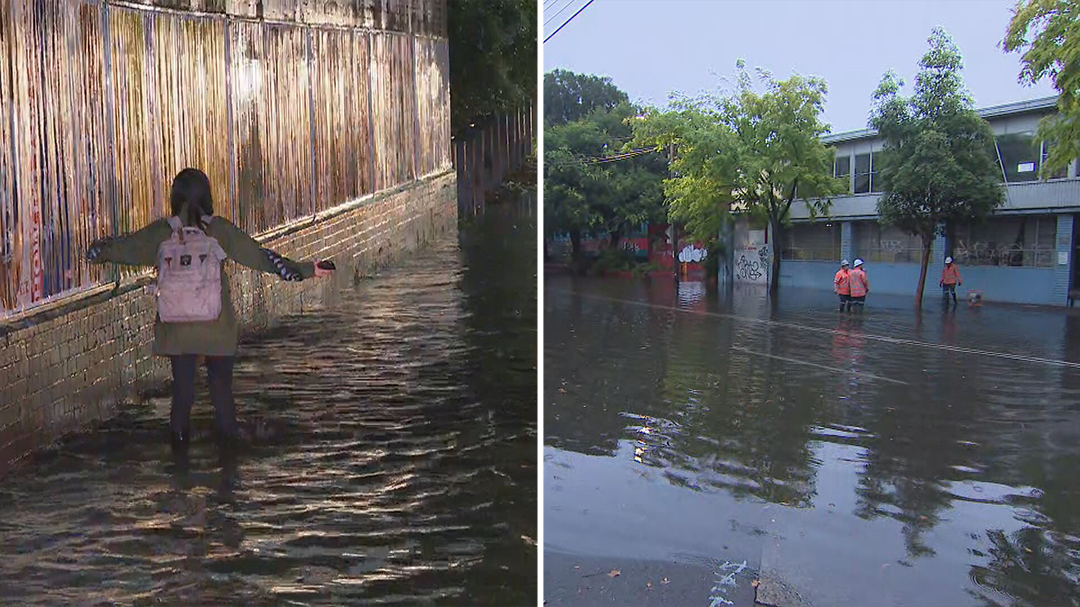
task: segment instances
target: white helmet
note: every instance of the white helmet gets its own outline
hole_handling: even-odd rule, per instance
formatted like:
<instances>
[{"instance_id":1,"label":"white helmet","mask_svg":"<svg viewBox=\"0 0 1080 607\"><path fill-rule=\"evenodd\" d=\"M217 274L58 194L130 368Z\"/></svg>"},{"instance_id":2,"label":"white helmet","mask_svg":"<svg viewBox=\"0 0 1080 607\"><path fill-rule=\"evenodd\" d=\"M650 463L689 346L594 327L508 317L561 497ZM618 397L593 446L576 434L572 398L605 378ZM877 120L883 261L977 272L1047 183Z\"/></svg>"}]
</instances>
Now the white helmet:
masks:
<instances>
[{"instance_id":1,"label":"white helmet","mask_svg":"<svg viewBox=\"0 0 1080 607\"><path fill-rule=\"evenodd\" d=\"M945 259L945 264L949 264L953 263L953 259L951 256L947 256Z\"/></svg>"},{"instance_id":2,"label":"white helmet","mask_svg":"<svg viewBox=\"0 0 1080 607\"><path fill-rule=\"evenodd\" d=\"M857 258L854 262L853 266L857 268L858 267L862 265L864 263L862 259Z\"/></svg>"},{"instance_id":3,"label":"white helmet","mask_svg":"<svg viewBox=\"0 0 1080 607\"><path fill-rule=\"evenodd\" d=\"M841 263L841 267L850 265L847 259L843 259Z\"/></svg>"}]
</instances>

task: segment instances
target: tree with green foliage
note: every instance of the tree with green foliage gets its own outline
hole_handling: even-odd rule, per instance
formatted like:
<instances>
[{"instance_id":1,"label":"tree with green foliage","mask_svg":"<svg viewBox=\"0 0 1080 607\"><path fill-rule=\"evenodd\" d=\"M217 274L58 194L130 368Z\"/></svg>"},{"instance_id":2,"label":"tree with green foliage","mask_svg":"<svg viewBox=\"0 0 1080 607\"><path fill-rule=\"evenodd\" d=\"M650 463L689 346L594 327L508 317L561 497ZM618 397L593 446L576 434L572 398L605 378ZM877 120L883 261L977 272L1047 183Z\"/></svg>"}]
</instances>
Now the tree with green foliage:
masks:
<instances>
[{"instance_id":1,"label":"tree with green foliage","mask_svg":"<svg viewBox=\"0 0 1080 607\"><path fill-rule=\"evenodd\" d=\"M658 150L676 149L671 169L675 175L664 183L673 221L684 221L698 239L714 240L721 223L733 210L766 218L771 229L772 259L770 292L777 292L781 263L780 247L788 224L790 208L798 200L806 204L812 217L827 213L833 195L846 191L846 183L832 177L834 151L820 140L830 129L821 119L827 87L823 79L796 75L779 81L763 70L757 70L765 91L757 92L742 60L738 62L738 90L728 96L706 96L699 99L675 98L669 111L650 110L635 126L635 144L656 146Z\"/></svg>"},{"instance_id":2,"label":"tree with green foliage","mask_svg":"<svg viewBox=\"0 0 1080 607\"><path fill-rule=\"evenodd\" d=\"M605 78L558 70L545 76L545 114L551 109L549 99L561 100L562 106L554 118L545 121L545 225L549 235L567 232L570 236L574 261L581 264L581 240L585 235L605 233L609 235L611 248L617 248L622 237L635 227L648 222L662 222L667 217L661 184L666 172L666 160L653 153L629 153L628 141L632 138L631 123L641 110L627 101L627 95Z\"/></svg>"},{"instance_id":3,"label":"tree with green foliage","mask_svg":"<svg viewBox=\"0 0 1080 607\"><path fill-rule=\"evenodd\" d=\"M581 240L584 235L604 233L610 235L610 248L617 248L622 237L635 227L648 222L663 222L666 216L661 185L666 169L666 161L652 153L630 155L625 153L626 142L630 137L630 127L625 123L639 112L634 106L624 103L610 109L598 109L588 116L562 124L545 127L545 224L549 234L569 233L575 262L581 263ZM621 160L603 161L597 160L621 156Z\"/></svg>"},{"instance_id":4,"label":"tree with green foliage","mask_svg":"<svg viewBox=\"0 0 1080 607\"><path fill-rule=\"evenodd\" d=\"M548 235L568 233L571 239L572 255L575 266L582 261L581 243L583 236L599 228L602 223L602 217L593 201L602 187L603 177L598 165L582 164L580 157L598 153L603 150L605 137L596 124L583 121L575 121L568 124L545 128L544 173L544 222Z\"/></svg>"},{"instance_id":5,"label":"tree with green foliage","mask_svg":"<svg viewBox=\"0 0 1080 607\"><path fill-rule=\"evenodd\" d=\"M1019 75L1019 81L1033 84L1045 77L1050 77L1058 93L1057 114L1046 117L1039 123L1038 136L1042 141L1051 142L1048 158L1043 162L1041 170L1043 176L1049 176L1065 167L1080 155L1080 0L1021 0L1015 7L1002 44L1006 52L1022 52L1022 69Z\"/></svg>"},{"instance_id":6,"label":"tree with green foliage","mask_svg":"<svg viewBox=\"0 0 1080 607\"><path fill-rule=\"evenodd\" d=\"M729 154L718 154L717 150L729 148L730 130L719 126L716 118L709 110L690 100L680 98L673 100L673 111L663 112L650 108L643 119L635 123L635 145L655 145L658 150L670 154L676 145L680 153L673 158L669 169L676 177L664 180L663 186L668 203L669 219L680 224L694 239L705 243L711 251L716 245L721 223L728 214L735 199L733 190L723 176L732 174L735 170L731 163L734 157Z\"/></svg>"},{"instance_id":7,"label":"tree with green foliage","mask_svg":"<svg viewBox=\"0 0 1080 607\"><path fill-rule=\"evenodd\" d=\"M959 50L942 28L935 28L928 41L930 47L921 60L912 97L903 97L899 93L903 83L893 72L886 73L874 95L874 107L871 123L885 142L879 174L888 187L876 205L881 222L920 237L922 244L921 271L916 293L916 305L921 305L931 247L936 236L947 223L977 221L984 218L1004 201L1004 192L994 150L994 136L990 125L977 114L961 78L962 58Z\"/></svg>"},{"instance_id":8,"label":"tree with green foliage","mask_svg":"<svg viewBox=\"0 0 1080 607\"><path fill-rule=\"evenodd\" d=\"M448 5L451 102L451 129L458 136L476 123L501 113L529 106L536 98L537 62L537 0L452 0Z\"/></svg>"},{"instance_id":9,"label":"tree with green foliage","mask_svg":"<svg viewBox=\"0 0 1080 607\"><path fill-rule=\"evenodd\" d=\"M559 125L584 118L598 109L612 110L619 105L629 103L628 95L616 87L609 78L588 74L580 74L565 70L557 69L544 75L544 122L546 126Z\"/></svg>"}]
</instances>

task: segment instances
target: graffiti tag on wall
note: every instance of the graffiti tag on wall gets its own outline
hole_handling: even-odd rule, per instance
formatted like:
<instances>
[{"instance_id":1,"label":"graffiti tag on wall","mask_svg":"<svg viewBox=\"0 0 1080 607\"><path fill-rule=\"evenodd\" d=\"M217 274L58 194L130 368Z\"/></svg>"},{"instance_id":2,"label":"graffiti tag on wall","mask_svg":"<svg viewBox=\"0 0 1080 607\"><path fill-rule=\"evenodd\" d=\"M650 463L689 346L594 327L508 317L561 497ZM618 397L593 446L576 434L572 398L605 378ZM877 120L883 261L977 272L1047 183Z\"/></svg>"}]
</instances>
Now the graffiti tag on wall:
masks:
<instances>
[{"instance_id":1,"label":"graffiti tag on wall","mask_svg":"<svg viewBox=\"0 0 1080 607\"><path fill-rule=\"evenodd\" d=\"M706 259L707 255L706 249L697 247L691 244L684 247L679 253L678 258L681 263L699 263Z\"/></svg>"},{"instance_id":2,"label":"graffiti tag on wall","mask_svg":"<svg viewBox=\"0 0 1080 607\"><path fill-rule=\"evenodd\" d=\"M769 266L769 255L767 247L749 247L736 253L734 270L736 282L752 284L766 284L767 279L766 270Z\"/></svg>"},{"instance_id":3,"label":"graffiti tag on wall","mask_svg":"<svg viewBox=\"0 0 1080 607\"><path fill-rule=\"evenodd\" d=\"M980 242L968 244L960 241L954 248L953 256L960 265L1017 266L1049 267L1053 265L1053 249L1045 245L1025 247L1015 243L1003 244Z\"/></svg>"}]
</instances>

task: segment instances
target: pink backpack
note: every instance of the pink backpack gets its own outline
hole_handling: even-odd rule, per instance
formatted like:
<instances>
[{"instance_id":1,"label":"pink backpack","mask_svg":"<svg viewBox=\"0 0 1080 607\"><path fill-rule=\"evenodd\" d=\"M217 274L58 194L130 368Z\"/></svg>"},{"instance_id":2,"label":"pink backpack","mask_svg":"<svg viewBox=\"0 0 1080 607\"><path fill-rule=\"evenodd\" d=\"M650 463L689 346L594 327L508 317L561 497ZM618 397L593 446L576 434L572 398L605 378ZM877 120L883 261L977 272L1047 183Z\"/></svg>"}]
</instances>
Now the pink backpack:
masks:
<instances>
[{"instance_id":1,"label":"pink backpack","mask_svg":"<svg viewBox=\"0 0 1080 607\"><path fill-rule=\"evenodd\" d=\"M158 315L163 323L204 322L216 320L222 310L221 276L222 263L227 257L217 240L196 227L185 227L178 217L173 216L167 219L173 231L171 237L160 245L158 255L158 274L157 283ZM211 216L203 216L204 225L209 225Z\"/></svg>"}]
</instances>

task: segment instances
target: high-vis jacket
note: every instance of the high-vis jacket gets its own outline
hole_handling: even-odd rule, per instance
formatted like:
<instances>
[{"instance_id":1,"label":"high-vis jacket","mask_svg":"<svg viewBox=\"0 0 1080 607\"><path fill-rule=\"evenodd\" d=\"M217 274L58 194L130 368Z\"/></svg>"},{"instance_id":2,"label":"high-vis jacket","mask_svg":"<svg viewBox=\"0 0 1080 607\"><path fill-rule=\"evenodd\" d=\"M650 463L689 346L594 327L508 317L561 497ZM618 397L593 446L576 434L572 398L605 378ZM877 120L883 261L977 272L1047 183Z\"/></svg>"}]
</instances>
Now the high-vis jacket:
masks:
<instances>
[{"instance_id":1,"label":"high-vis jacket","mask_svg":"<svg viewBox=\"0 0 1080 607\"><path fill-rule=\"evenodd\" d=\"M834 281L834 292L840 295L850 295L850 271L842 268L835 274Z\"/></svg>"},{"instance_id":2,"label":"high-vis jacket","mask_svg":"<svg viewBox=\"0 0 1080 607\"><path fill-rule=\"evenodd\" d=\"M850 283L850 295L853 297L861 297L866 295L869 290L869 282L866 273L859 267L851 270L849 279Z\"/></svg>"},{"instance_id":3,"label":"high-vis jacket","mask_svg":"<svg viewBox=\"0 0 1080 607\"><path fill-rule=\"evenodd\" d=\"M961 283L961 280L958 268L955 264L950 264L943 268L941 276L941 285L953 285Z\"/></svg>"}]
</instances>

